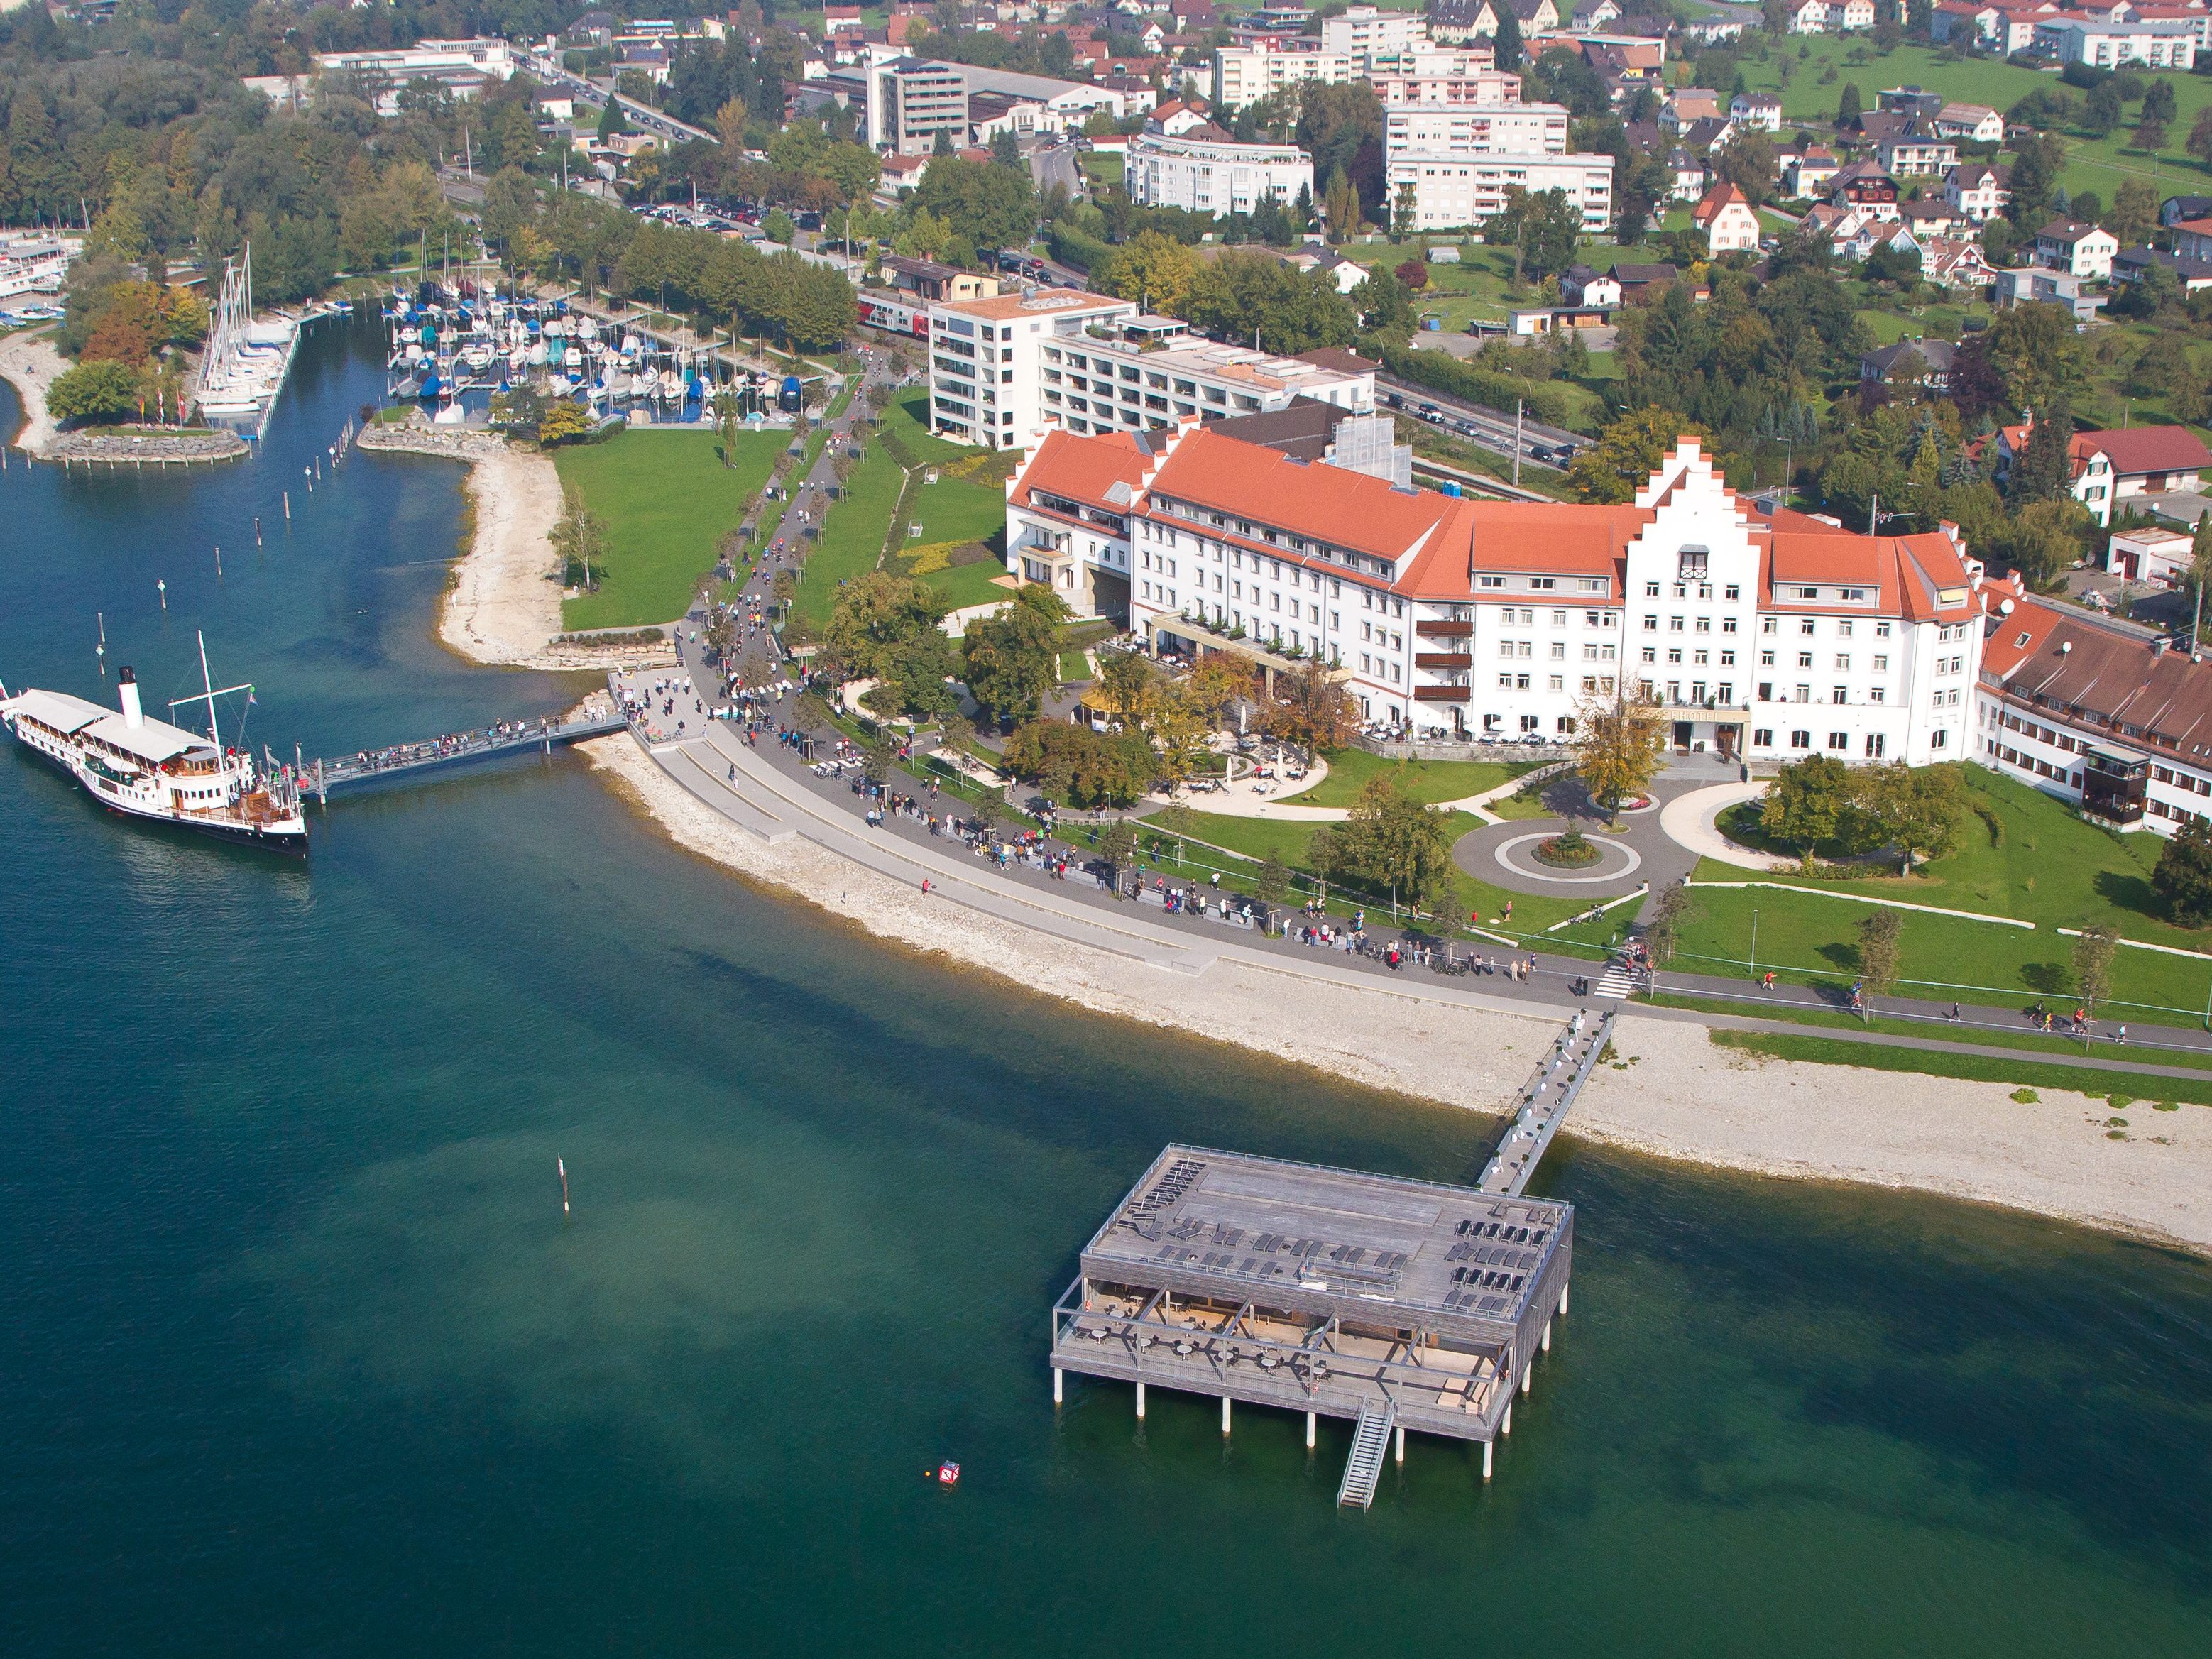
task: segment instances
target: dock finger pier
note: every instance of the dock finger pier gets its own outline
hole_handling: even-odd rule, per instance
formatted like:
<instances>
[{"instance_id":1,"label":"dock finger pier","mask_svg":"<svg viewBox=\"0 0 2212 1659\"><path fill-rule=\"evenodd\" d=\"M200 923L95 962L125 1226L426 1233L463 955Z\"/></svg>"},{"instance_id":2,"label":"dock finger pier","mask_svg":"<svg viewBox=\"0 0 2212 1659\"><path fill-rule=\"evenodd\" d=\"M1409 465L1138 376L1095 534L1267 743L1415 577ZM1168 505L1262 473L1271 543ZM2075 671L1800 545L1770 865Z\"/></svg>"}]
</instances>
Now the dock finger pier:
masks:
<instances>
[{"instance_id":1,"label":"dock finger pier","mask_svg":"<svg viewBox=\"0 0 2212 1659\"><path fill-rule=\"evenodd\" d=\"M1144 1416L1148 1387L1218 1397L1224 1436L1231 1431L1233 1402L1304 1413L1308 1448L1323 1414L1358 1425L1339 1502L1366 1508L1388 1454L1404 1461L1407 1430L1481 1443L1483 1476L1491 1476L1496 1442L1510 1432L1512 1405L1566 1310L1573 1238L1573 1207L1558 1201L1173 1145L1163 1151L1081 1252L1079 1275L1054 1305L1050 1361L1055 1404L1067 1372L1134 1384L1136 1415Z\"/></svg>"}]
</instances>

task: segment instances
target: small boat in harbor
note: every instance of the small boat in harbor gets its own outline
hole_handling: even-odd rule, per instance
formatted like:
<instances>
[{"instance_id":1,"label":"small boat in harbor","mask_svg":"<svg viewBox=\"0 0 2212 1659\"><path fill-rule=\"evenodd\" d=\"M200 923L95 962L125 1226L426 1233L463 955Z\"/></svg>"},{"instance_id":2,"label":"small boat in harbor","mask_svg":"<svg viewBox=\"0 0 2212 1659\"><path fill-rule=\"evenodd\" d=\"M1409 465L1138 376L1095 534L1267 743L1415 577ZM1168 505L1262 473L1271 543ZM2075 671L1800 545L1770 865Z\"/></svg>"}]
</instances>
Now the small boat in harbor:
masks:
<instances>
[{"instance_id":1,"label":"small boat in harbor","mask_svg":"<svg viewBox=\"0 0 2212 1659\"><path fill-rule=\"evenodd\" d=\"M225 840L289 852L306 852L307 835L296 777L280 765L258 766L250 752L223 745L216 720L216 698L252 687L213 688L208 677L204 641L200 649L205 691L171 705L206 702L210 722L205 736L145 715L134 672L126 665L119 672L119 709L114 711L71 695L33 689L11 696L0 685L0 721L17 741L68 771L94 799L118 815L182 827Z\"/></svg>"}]
</instances>

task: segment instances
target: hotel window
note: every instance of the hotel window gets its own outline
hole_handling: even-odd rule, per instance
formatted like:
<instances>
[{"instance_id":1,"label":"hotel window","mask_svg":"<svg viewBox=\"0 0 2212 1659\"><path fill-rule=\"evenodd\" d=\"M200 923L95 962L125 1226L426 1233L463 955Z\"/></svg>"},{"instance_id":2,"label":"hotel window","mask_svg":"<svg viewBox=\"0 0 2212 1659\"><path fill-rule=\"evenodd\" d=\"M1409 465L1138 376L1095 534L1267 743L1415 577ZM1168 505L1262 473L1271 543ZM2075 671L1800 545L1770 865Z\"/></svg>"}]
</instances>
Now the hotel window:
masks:
<instances>
[{"instance_id":1,"label":"hotel window","mask_svg":"<svg viewBox=\"0 0 2212 1659\"><path fill-rule=\"evenodd\" d=\"M1801 621L1800 631L1801 635L1808 637L1814 635L1816 629L1815 622L1811 617Z\"/></svg>"},{"instance_id":2,"label":"hotel window","mask_svg":"<svg viewBox=\"0 0 2212 1659\"><path fill-rule=\"evenodd\" d=\"M1564 687L1564 680L1562 676L1554 674L1548 677L1549 690L1555 692L1562 690Z\"/></svg>"},{"instance_id":3,"label":"hotel window","mask_svg":"<svg viewBox=\"0 0 2212 1659\"><path fill-rule=\"evenodd\" d=\"M1755 728L1753 736L1753 745L1759 747L1771 747L1773 743L1773 733L1771 728Z\"/></svg>"},{"instance_id":4,"label":"hotel window","mask_svg":"<svg viewBox=\"0 0 2212 1659\"><path fill-rule=\"evenodd\" d=\"M1875 654L1872 659L1872 666L1875 672L1886 672L1888 667L1888 657L1885 654Z\"/></svg>"},{"instance_id":5,"label":"hotel window","mask_svg":"<svg viewBox=\"0 0 2212 1659\"><path fill-rule=\"evenodd\" d=\"M1792 730L1790 740L1790 748L1796 750L1808 750L1811 746L1811 734L1809 731L1802 730Z\"/></svg>"},{"instance_id":6,"label":"hotel window","mask_svg":"<svg viewBox=\"0 0 2212 1659\"><path fill-rule=\"evenodd\" d=\"M1835 657L1835 667L1838 672L1848 672L1850 665L1850 654L1839 653Z\"/></svg>"},{"instance_id":7,"label":"hotel window","mask_svg":"<svg viewBox=\"0 0 2212 1659\"><path fill-rule=\"evenodd\" d=\"M1678 615L1670 617L1668 620L1669 627L1668 631L1676 632L1686 631L1686 617Z\"/></svg>"},{"instance_id":8,"label":"hotel window","mask_svg":"<svg viewBox=\"0 0 2212 1659\"><path fill-rule=\"evenodd\" d=\"M1837 624L1837 631L1839 638L1850 638L1852 634L1852 623L1848 620L1839 620Z\"/></svg>"},{"instance_id":9,"label":"hotel window","mask_svg":"<svg viewBox=\"0 0 2212 1659\"><path fill-rule=\"evenodd\" d=\"M1828 735L1827 747L1832 751L1844 751L1849 749L1849 733L1842 732L1831 732Z\"/></svg>"},{"instance_id":10,"label":"hotel window","mask_svg":"<svg viewBox=\"0 0 2212 1659\"><path fill-rule=\"evenodd\" d=\"M1645 592L1647 598L1656 598L1660 597L1661 586L1658 582L1654 581L1646 583Z\"/></svg>"},{"instance_id":11,"label":"hotel window","mask_svg":"<svg viewBox=\"0 0 2212 1659\"><path fill-rule=\"evenodd\" d=\"M1760 624L1761 634L1771 635L1778 632L1778 620L1774 617L1770 617L1761 618Z\"/></svg>"},{"instance_id":12,"label":"hotel window","mask_svg":"<svg viewBox=\"0 0 2212 1659\"><path fill-rule=\"evenodd\" d=\"M1647 631L1656 631L1658 627L1658 617L1655 615L1646 614L1643 619L1643 627Z\"/></svg>"},{"instance_id":13,"label":"hotel window","mask_svg":"<svg viewBox=\"0 0 2212 1659\"><path fill-rule=\"evenodd\" d=\"M1738 585L1729 584L1724 587L1724 599L1731 603L1740 600L1740 588Z\"/></svg>"},{"instance_id":14,"label":"hotel window","mask_svg":"<svg viewBox=\"0 0 2212 1659\"><path fill-rule=\"evenodd\" d=\"M1797 655L1797 666L1803 668L1811 668L1814 661L1813 653L1809 652L1799 652Z\"/></svg>"}]
</instances>

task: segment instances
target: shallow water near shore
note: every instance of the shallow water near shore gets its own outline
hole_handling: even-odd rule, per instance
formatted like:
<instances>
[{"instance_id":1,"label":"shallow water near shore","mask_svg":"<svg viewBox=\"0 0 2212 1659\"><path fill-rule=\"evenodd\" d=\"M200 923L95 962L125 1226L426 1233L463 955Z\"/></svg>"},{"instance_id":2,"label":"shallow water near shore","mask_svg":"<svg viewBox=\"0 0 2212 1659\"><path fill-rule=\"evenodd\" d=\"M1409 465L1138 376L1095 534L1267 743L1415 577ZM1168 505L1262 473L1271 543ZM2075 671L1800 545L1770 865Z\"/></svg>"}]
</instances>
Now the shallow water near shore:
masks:
<instances>
[{"instance_id":1,"label":"shallow water near shore","mask_svg":"<svg viewBox=\"0 0 2212 1659\"><path fill-rule=\"evenodd\" d=\"M1574 1301L1485 1488L1478 1452L1416 1437L1364 1516L1334 1509L1349 1427L1327 1425L1310 1459L1296 1418L1245 1408L1224 1443L1213 1402L1157 1393L1140 1431L1127 1390L1074 1380L1056 1413L1043 1361L1049 1306L1103 1214L1167 1138L1452 1180L1472 1178L1492 1126L1157 1031L1089 1017L867 942L675 852L569 756L336 805L303 866L155 835L100 817L71 785L13 750L0 754L1 921L13 1018L0 1028L0 1630L10 1654L835 1651L1104 1653L1260 1645L1376 1653L1413 1638L1615 1654L2174 1654L2212 1649L2212 1272L2178 1253L1908 1194L1721 1178L1562 1145L1541 1184L1580 1206ZM457 466L358 457L307 498L300 470L374 388L374 327L311 343L258 461L188 479L0 474L0 677L98 696L94 613L156 706L198 684L191 630L205 626L220 682L258 684L248 741L335 752L565 706L580 681L468 668L429 637L457 527ZM945 1455L965 1471L951 1492L924 1477Z\"/></svg>"}]
</instances>

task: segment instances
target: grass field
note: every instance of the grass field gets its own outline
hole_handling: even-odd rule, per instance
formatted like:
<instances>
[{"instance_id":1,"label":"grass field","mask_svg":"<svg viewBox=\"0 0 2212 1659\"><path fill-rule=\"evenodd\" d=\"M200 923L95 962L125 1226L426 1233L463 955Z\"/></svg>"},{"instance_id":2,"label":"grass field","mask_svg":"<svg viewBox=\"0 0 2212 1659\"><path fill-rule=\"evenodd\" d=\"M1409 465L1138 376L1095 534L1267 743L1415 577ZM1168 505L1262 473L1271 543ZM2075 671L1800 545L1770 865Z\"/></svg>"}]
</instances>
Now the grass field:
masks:
<instances>
[{"instance_id":1,"label":"grass field","mask_svg":"<svg viewBox=\"0 0 2212 1659\"><path fill-rule=\"evenodd\" d=\"M917 544L974 541L990 542L1001 536L1006 526L1006 500L1001 486L941 477L937 483L920 485L914 498L908 540Z\"/></svg>"},{"instance_id":2,"label":"grass field","mask_svg":"<svg viewBox=\"0 0 2212 1659\"><path fill-rule=\"evenodd\" d=\"M685 612L699 576L712 568L719 539L740 523L743 501L763 488L787 440L775 433L743 434L737 440L736 466L721 465L720 437L709 431L623 433L602 444L566 447L556 453L556 465L564 485L574 484L608 526L611 549L599 588L563 605L563 627L577 629L667 623Z\"/></svg>"},{"instance_id":3,"label":"grass field","mask_svg":"<svg viewBox=\"0 0 2212 1659\"><path fill-rule=\"evenodd\" d=\"M1483 793L1533 769L1534 763L1395 761L1358 749L1346 749L1327 756L1330 772L1316 786L1283 799L1301 805L1349 808L1374 778L1389 777L1420 801L1431 804L1465 799Z\"/></svg>"},{"instance_id":4,"label":"grass field","mask_svg":"<svg viewBox=\"0 0 2212 1659\"><path fill-rule=\"evenodd\" d=\"M1771 888L1700 890L1676 965L1687 971L1750 972L1753 911L1758 912L1757 966L1804 982L1848 985L1858 971L1854 929L1866 908L1822 893L1861 894L2033 921L2033 931L1960 918L1901 913L1902 994L2004 1005L2072 996L2071 942L2055 928L2111 924L2124 939L2195 951L2212 951L2212 932L2182 929L2165 921L2148 878L2162 843L2150 835L2121 836L2086 823L2051 798L2005 779L1970 768L1967 799L2002 825L2002 838L1977 811L1970 811L1959 849L1911 878L1799 884L1787 873L1765 879L1820 890L1802 894ZM2111 1018L2128 1018L2127 1008L2167 1023L2201 1014L2212 994L2212 962L2122 947L2116 955ZM1693 874L1698 882L1748 879L1744 870L1707 860Z\"/></svg>"},{"instance_id":5,"label":"grass field","mask_svg":"<svg viewBox=\"0 0 2212 1659\"><path fill-rule=\"evenodd\" d=\"M2104 1101L2116 1110L2136 1107L2149 1110L2179 1103L2212 1105L2212 1078L2202 1080L2113 1073L2051 1062L1863 1045L1840 1039L1764 1033L1715 1030L1710 1034L1716 1045L1785 1060L1848 1066L1873 1070L2027 1085L2033 1088L2077 1091Z\"/></svg>"},{"instance_id":6,"label":"grass field","mask_svg":"<svg viewBox=\"0 0 2212 1659\"><path fill-rule=\"evenodd\" d=\"M1480 915L1484 928L1511 934L1534 935L1582 909L1586 901L1550 898L1511 892L1455 872L1449 917L1455 924L1465 925L1471 915ZM1300 872L1310 866L1310 842L1321 824L1251 818L1195 811L1190 817L1188 836L1255 860L1274 855ZM1588 943L1583 936L1588 933L1601 939L1609 934L1610 924L1603 922L1547 937L1540 947L1550 951ZM1462 811L1449 815L1454 839L1480 827L1480 821ZM1501 926L1504 906L1510 902L1515 912L1510 926ZM1370 927L1378 925L1370 902Z\"/></svg>"},{"instance_id":7,"label":"grass field","mask_svg":"<svg viewBox=\"0 0 2212 1659\"><path fill-rule=\"evenodd\" d=\"M1917 84L1954 99L2005 110L2038 88L2060 88L2079 101L2081 92L2063 87L2055 76L1978 56L1960 60L1925 47L1905 46L1888 54L1875 53L1870 41L1861 36L1791 38L1763 64L1747 58L1740 65L1748 87L1778 92L1784 106L1785 137L1795 126L1814 127L1832 121L1844 82L1857 82L1866 107L1872 110L1879 89L1901 84ZM2067 132L2068 163L2059 180L2068 191L2095 190L2109 207L2120 181L2139 176L2164 195L2208 191L2212 174L2181 148L2198 112L2212 104L2212 78L2165 72L2177 95L2177 112L2166 144L2155 156L2133 145L2134 106L2122 128L2102 138ZM1789 85L1782 88L1779 73L1785 58L1792 66ZM1821 84L1822 71L1833 66L1838 78ZM1809 45L1810 56L1799 59L1799 45ZM1853 66L1855 54L1868 59Z\"/></svg>"},{"instance_id":8,"label":"grass field","mask_svg":"<svg viewBox=\"0 0 2212 1659\"><path fill-rule=\"evenodd\" d=\"M1948 1041L2016 1049L2053 1063L2071 1064L2087 1053L2103 1060L2137 1054L2144 1063L2190 1068L2212 1073L2212 1054L2200 1050L2140 1046L2123 1050L2100 1035L2086 1051L2081 1041L2054 1033L2047 1036L2020 1026L1991 1030L1972 1025L1953 1026L1945 1021L1876 1016L1867 1022L1843 1009L1784 1008L1723 998L1680 995L1662 991L1653 1006L1748 1016L1814 1028L1899 1036L1928 1042Z\"/></svg>"},{"instance_id":9,"label":"grass field","mask_svg":"<svg viewBox=\"0 0 2212 1659\"><path fill-rule=\"evenodd\" d=\"M807 556L793 609L794 621L809 630L818 630L826 622L841 582L876 569L905 478L904 471L880 444L871 444L862 462L847 483L840 500L830 507L819 539Z\"/></svg>"}]
</instances>

